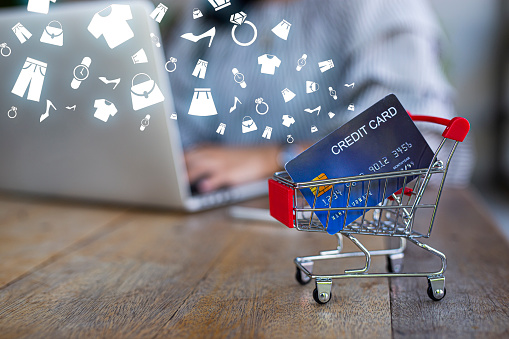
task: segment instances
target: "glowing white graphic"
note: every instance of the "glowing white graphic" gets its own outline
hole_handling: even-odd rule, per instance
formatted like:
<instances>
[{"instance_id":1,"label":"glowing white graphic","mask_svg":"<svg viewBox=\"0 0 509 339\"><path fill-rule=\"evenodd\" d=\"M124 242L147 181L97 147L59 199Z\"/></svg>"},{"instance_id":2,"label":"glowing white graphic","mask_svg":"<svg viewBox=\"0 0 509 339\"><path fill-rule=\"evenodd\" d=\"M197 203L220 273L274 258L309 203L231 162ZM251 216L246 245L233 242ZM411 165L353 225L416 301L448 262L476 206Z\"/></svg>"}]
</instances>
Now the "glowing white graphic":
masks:
<instances>
[{"instance_id":1,"label":"glowing white graphic","mask_svg":"<svg viewBox=\"0 0 509 339\"><path fill-rule=\"evenodd\" d=\"M133 77L132 81L131 92L131 96L133 108L136 111L153 105L164 101L164 97L161 91L155 82L145 73L138 73ZM144 76L149 79L142 82L135 85L134 83L137 76Z\"/></svg>"},{"instance_id":2,"label":"glowing white graphic","mask_svg":"<svg viewBox=\"0 0 509 339\"><path fill-rule=\"evenodd\" d=\"M319 90L319 84L315 82L311 81L306 81L306 92L307 94L315 92Z\"/></svg>"},{"instance_id":3,"label":"glowing white graphic","mask_svg":"<svg viewBox=\"0 0 509 339\"><path fill-rule=\"evenodd\" d=\"M317 116L318 116L321 110L321 106L319 106L314 109L309 109L311 108L304 109L304 111L311 114L317 111L318 111Z\"/></svg>"},{"instance_id":4,"label":"glowing white graphic","mask_svg":"<svg viewBox=\"0 0 509 339\"><path fill-rule=\"evenodd\" d=\"M155 43L156 47L160 48L161 46L159 38L153 33L150 33L151 40Z\"/></svg>"},{"instance_id":5,"label":"glowing white graphic","mask_svg":"<svg viewBox=\"0 0 509 339\"><path fill-rule=\"evenodd\" d=\"M50 2L56 3L56 0L29 0L28 3L27 7L27 11L39 13L44 14L48 14L49 10Z\"/></svg>"},{"instance_id":6,"label":"glowing white graphic","mask_svg":"<svg viewBox=\"0 0 509 339\"><path fill-rule=\"evenodd\" d=\"M117 87L121 80L121 78L113 79L114 80L109 80L105 77L99 77L97 78L105 84L109 84L114 83L113 90Z\"/></svg>"},{"instance_id":7,"label":"glowing white graphic","mask_svg":"<svg viewBox=\"0 0 509 339\"><path fill-rule=\"evenodd\" d=\"M193 19L197 19L202 17L203 15L199 8L194 8L193 11Z\"/></svg>"},{"instance_id":8,"label":"glowing white graphic","mask_svg":"<svg viewBox=\"0 0 509 339\"><path fill-rule=\"evenodd\" d=\"M28 100L39 102L42 90L46 72L47 64L43 62L27 57L25 62L14 86L11 92L19 97L23 97L28 87L27 101Z\"/></svg>"},{"instance_id":9,"label":"glowing white graphic","mask_svg":"<svg viewBox=\"0 0 509 339\"><path fill-rule=\"evenodd\" d=\"M182 35L180 37L193 42L196 42L204 38L210 38L208 47L210 47L215 36L216 31L215 26L204 33L200 35L196 36L194 34L190 33L186 33Z\"/></svg>"},{"instance_id":10,"label":"glowing white graphic","mask_svg":"<svg viewBox=\"0 0 509 339\"><path fill-rule=\"evenodd\" d=\"M206 74L208 63L209 62L199 59L198 60L194 69L192 75L199 78L204 79Z\"/></svg>"},{"instance_id":11,"label":"glowing white graphic","mask_svg":"<svg viewBox=\"0 0 509 339\"><path fill-rule=\"evenodd\" d=\"M281 61L278 57L274 55L265 54L263 55L258 57L258 64L263 66L261 68L261 73L265 74L274 75L275 73L276 68L280 66L281 65Z\"/></svg>"},{"instance_id":12,"label":"glowing white graphic","mask_svg":"<svg viewBox=\"0 0 509 339\"><path fill-rule=\"evenodd\" d=\"M58 21L54 20L49 22L47 26L45 28L40 39L41 42L57 46L63 46L63 37L64 39L62 24Z\"/></svg>"},{"instance_id":13,"label":"glowing white graphic","mask_svg":"<svg viewBox=\"0 0 509 339\"><path fill-rule=\"evenodd\" d=\"M13 25L12 30L20 42L22 44L28 40L33 35L19 22L14 26Z\"/></svg>"},{"instance_id":14,"label":"glowing white graphic","mask_svg":"<svg viewBox=\"0 0 509 339\"><path fill-rule=\"evenodd\" d=\"M112 49L120 45L135 36L127 21L132 19L132 13L129 5L125 5L113 4L100 11L94 15L87 29L97 40L100 36L104 36L107 44Z\"/></svg>"},{"instance_id":15,"label":"glowing white graphic","mask_svg":"<svg viewBox=\"0 0 509 339\"><path fill-rule=\"evenodd\" d=\"M269 111L269 107L267 103L263 101L263 98L258 98L255 100L256 106L256 112L261 115L265 115ZM260 111L260 106L264 106L266 107L261 110L263 111Z\"/></svg>"},{"instance_id":16,"label":"glowing white graphic","mask_svg":"<svg viewBox=\"0 0 509 339\"><path fill-rule=\"evenodd\" d=\"M7 116L12 119L16 118L17 116L17 107L13 106L12 106L7 113Z\"/></svg>"},{"instance_id":17,"label":"glowing white graphic","mask_svg":"<svg viewBox=\"0 0 509 339\"><path fill-rule=\"evenodd\" d=\"M287 40L288 36L290 31L291 25L288 21L284 20L281 21L281 22L272 29L272 31L275 35L284 40Z\"/></svg>"},{"instance_id":18,"label":"glowing white graphic","mask_svg":"<svg viewBox=\"0 0 509 339\"><path fill-rule=\"evenodd\" d=\"M292 144L294 141L294 137L293 139L292 135L287 135L287 143Z\"/></svg>"},{"instance_id":19,"label":"glowing white graphic","mask_svg":"<svg viewBox=\"0 0 509 339\"><path fill-rule=\"evenodd\" d=\"M146 54L143 48L139 50L133 55L132 54L132 59L134 64L138 64L147 63L148 61L147 55Z\"/></svg>"},{"instance_id":20,"label":"glowing white graphic","mask_svg":"<svg viewBox=\"0 0 509 339\"><path fill-rule=\"evenodd\" d=\"M188 114L198 116L209 116L218 114L213 100L210 88L195 88L192 101L190 107Z\"/></svg>"},{"instance_id":21,"label":"glowing white graphic","mask_svg":"<svg viewBox=\"0 0 509 339\"><path fill-rule=\"evenodd\" d=\"M166 62L165 67L166 71L171 73L175 71L177 67L177 58L171 57L170 57L169 61Z\"/></svg>"},{"instance_id":22,"label":"glowing white graphic","mask_svg":"<svg viewBox=\"0 0 509 339\"><path fill-rule=\"evenodd\" d=\"M175 112L170 115L170 119L177 120L177 115Z\"/></svg>"},{"instance_id":23,"label":"glowing white graphic","mask_svg":"<svg viewBox=\"0 0 509 339\"><path fill-rule=\"evenodd\" d=\"M329 89L330 96L333 97L334 100L338 100L336 99L338 98L335 90L331 87L327 88Z\"/></svg>"},{"instance_id":24,"label":"glowing white graphic","mask_svg":"<svg viewBox=\"0 0 509 339\"><path fill-rule=\"evenodd\" d=\"M240 101L236 96L234 99L234 104L230 109L229 113L232 113L235 109L236 111L237 106L236 108L237 102L241 104L243 103L241 102Z\"/></svg>"},{"instance_id":25,"label":"glowing white graphic","mask_svg":"<svg viewBox=\"0 0 509 339\"><path fill-rule=\"evenodd\" d=\"M231 4L231 0L208 0L210 4L214 7L215 11L216 11L220 10L230 5Z\"/></svg>"},{"instance_id":26,"label":"glowing white graphic","mask_svg":"<svg viewBox=\"0 0 509 339\"><path fill-rule=\"evenodd\" d=\"M114 104L111 102L105 99L97 99L94 103L94 108L96 108L96 110L94 114L94 117L104 122L107 122L110 116L115 116L118 111Z\"/></svg>"},{"instance_id":27,"label":"glowing white graphic","mask_svg":"<svg viewBox=\"0 0 509 339\"><path fill-rule=\"evenodd\" d=\"M232 72L234 76L234 81L240 85L242 89L247 87L247 85L244 79L244 75L243 74L239 72L237 68L233 68L232 71Z\"/></svg>"},{"instance_id":28,"label":"glowing white graphic","mask_svg":"<svg viewBox=\"0 0 509 339\"><path fill-rule=\"evenodd\" d=\"M282 95L284 99L285 103L286 103L292 100L297 95L287 88L286 88L282 90Z\"/></svg>"},{"instance_id":29,"label":"glowing white graphic","mask_svg":"<svg viewBox=\"0 0 509 339\"><path fill-rule=\"evenodd\" d=\"M266 126L262 135L262 137L269 140L271 137L272 131L272 127L268 126Z\"/></svg>"},{"instance_id":30,"label":"glowing white graphic","mask_svg":"<svg viewBox=\"0 0 509 339\"><path fill-rule=\"evenodd\" d=\"M246 133L254 131L258 130L257 129L257 127L253 119L249 116L245 116L242 121L242 133Z\"/></svg>"},{"instance_id":31,"label":"glowing white graphic","mask_svg":"<svg viewBox=\"0 0 509 339\"><path fill-rule=\"evenodd\" d=\"M283 120L282 124L287 127L290 127L294 122L295 124L295 120L292 116L288 115L283 115L282 120L283 118Z\"/></svg>"},{"instance_id":32,"label":"glowing white graphic","mask_svg":"<svg viewBox=\"0 0 509 339\"><path fill-rule=\"evenodd\" d=\"M231 35L234 42L240 46L244 47L249 46L256 40L257 36L257 29L255 25L251 22L246 20L247 16L247 14L241 11L241 12L236 13L231 15L230 20L230 22L234 24L232 28ZM235 32L238 26L243 25L241 24L245 23L249 25L253 30L253 37L250 41L243 43L245 42L240 42L236 37Z\"/></svg>"},{"instance_id":33,"label":"glowing white graphic","mask_svg":"<svg viewBox=\"0 0 509 339\"><path fill-rule=\"evenodd\" d=\"M81 64L75 67L73 71L73 75L74 77L72 81L71 82L71 88L76 89L80 87L81 82L87 79L90 73L89 68L91 64L91 60L92 61L90 57L84 57L81 62Z\"/></svg>"},{"instance_id":34,"label":"glowing white graphic","mask_svg":"<svg viewBox=\"0 0 509 339\"><path fill-rule=\"evenodd\" d=\"M354 82L350 84L346 84L343 86L347 87L349 87L353 88L355 84Z\"/></svg>"},{"instance_id":35,"label":"glowing white graphic","mask_svg":"<svg viewBox=\"0 0 509 339\"><path fill-rule=\"evenodd\" d=\"M146 127L150 126L149 125L149 121L151 116L148 113L141 121L140 127L140 131L144 131Z\"/></svg>"},{"instance_id":36,"label":"glowing white graphic","mask_svg":"<svg viewBox=\"0 0 509 339\"><path fill-rule=\"evenodd\" d=\"M318 63L319 68L322 73L334 67L334 64L332 59L328 59L330 60L323 61Z\"/></svg>"},{"instance_id":37,"label":"glowing white graphic","mask_svg":"<svg viewBox=\"0 0 509 339\"><path fill-rule=\"evenodd\" d=\"M329 112L328 115L331 120L335 115L335 113L331 112Z\"/></svg>"},{"instance_id":38,"label":"glowing white graphic","mask_svg":"<svg viewBox=\"0 0 509 339\"><path fill-rule=\"evenodd\" d=\"M49 117L49 114L50 108L54 108L52 109L57 110L56 108L50 100L47 100L46 110L40 117L40 122L44 121L45 119Z\"/></svg>"},{"instance_id":39,"label":"glowing white graphic","mask_svg":"<svg viewBox=\"0 0 509 339\"><path fill-rule=\"evenodd\" d=\"M348 110L352 111L356 110L355 109L353 102L352 104L349 104L348 109Z\"/></svg>"},{"instance_id":40,"label":"glowing white graphic","mask_svg":"<svg viewBox=\"0 0 509 339\"><path fill-rule=\"evenodd\" d=\"M6 57L10 56L11 53L11 49L8 45L7 47L7 43L1 43L0 46L0 55L3 55L1 56Z\"/></svg>"},{"instance_id":41,"label":"glowing white graphic","mask_svg":"<svg viewBox=\"0 0 509 339\"><path fill-rule=\"evenodd\" d=\"M226 126L226 124L224 123L220 123L217 129L216 128L216 133L221 134L219 135L224 135L225 130Z\"/></svg>"},{"instance_id":42,"label":"glowing white graphic","mask_svg":"<svg viewBox=\"0 0 509 339\"><path fill-rule=\"evenodd\" d=\"M154 9L150 15L150 17L156 21L156 22L160 23L166 13L167 9L168 9L167 6L166 6L161 3L159 3L159 5Z\"/></svg>"},{"instance_id":43,"label":"glowing white graphic","mask_svg":"<svg viewBox=\"0 0 509 339\"><path fill-rule=\"evenodd\" d=\"M303 54L301 58L298 59L297 64L296 70L299 71L306 65L307 54Z\"/></svg>"},{"instance_id":44,"label":"glowing white graphic","mask_svg":"<svg viewBox=\"0 0 509 339\"><path fill-rule=\"evenodd\" d=\"M318 131L317 127L314 125L312 125L311 128L311 133L314 133Z\"/></svg>"},{"instance_id":45,"label":"glowing white graphic","mask_svg":"<svg viewBox=\"0 0 509 339\"><path fill-rule=\"evenodd\" d=\"M77 105L76 104L72 106L68 106L64 107L68 110L72 110L75 111Z\"/></svg>"}]
</instances>

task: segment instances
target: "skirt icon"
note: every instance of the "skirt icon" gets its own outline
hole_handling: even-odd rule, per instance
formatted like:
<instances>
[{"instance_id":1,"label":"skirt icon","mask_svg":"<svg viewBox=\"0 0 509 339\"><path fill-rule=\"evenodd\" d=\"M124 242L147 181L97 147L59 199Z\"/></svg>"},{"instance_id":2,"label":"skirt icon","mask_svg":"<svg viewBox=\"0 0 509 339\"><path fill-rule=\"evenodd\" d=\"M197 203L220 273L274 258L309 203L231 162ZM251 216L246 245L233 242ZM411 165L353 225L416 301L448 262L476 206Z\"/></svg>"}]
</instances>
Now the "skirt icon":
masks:
<instances>
[{"instance_id":1,"label":"skirt icon","mask_svg":"<svg viewBox=\"0 0 509 339\"><path fill-rule=\"evenodd\" d=\"M208 116L217 115L218 113L215 106L212 96L210 88L195 88L192 101L190 107L188 114L198 116Z\"/></svg>"},{"instance_id":2,"label":"skirt icon","mask_svg":"<svg viewBox=\"0 0 509 339\"><path fill-rule=\"evenodd\" d=\"M272 31L275 35L284 40L287 40L290 30L291 26L291 24L285 20L282 20L281 22L272 29Z\"/></svg>"}]
</instances>

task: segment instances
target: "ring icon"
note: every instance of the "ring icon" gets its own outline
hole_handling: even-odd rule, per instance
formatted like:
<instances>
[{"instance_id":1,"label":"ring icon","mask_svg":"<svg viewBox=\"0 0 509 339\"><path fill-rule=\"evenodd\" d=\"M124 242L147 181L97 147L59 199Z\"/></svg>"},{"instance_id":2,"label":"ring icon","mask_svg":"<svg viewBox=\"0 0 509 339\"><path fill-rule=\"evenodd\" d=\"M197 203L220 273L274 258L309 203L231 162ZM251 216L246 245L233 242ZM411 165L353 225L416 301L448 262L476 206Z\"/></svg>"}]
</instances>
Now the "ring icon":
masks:
<instances>
[{"instance_id":1,"label":"ring icon","mask_svg":"<svg viewBox=\"0 0 509 339\"><path fill-rule=\"evenodd\" d=\"M249 46L257 39L257 29L255 25L251 22L246 20L247 16L243 11L236 13L231 15L230 20L230 22L234 24L231 33L233 41L237 44L244 47ZM253 28L253 38L249 41L245 43L241 42L236 38L235 33L237 26L239 26L243 24L244 23L246 23Z\"/></svg>"},{"instance_id":2,"label":"ring icon","mask_svg":"<svg viewBox=\"0 0 509 339\"><path fill-rule=\"evenodd\" d=\"M8 45L7 47L7 43L3 43L1 44L0 45L0 54L4 57L6 57L10 56L11 52L11 49ZM8 51L4 52L4 49Z\"/></svg>"},{"instance_id":3,"label":"ring icon","mask_svg":"<svg viewBox=\"0 0 509 339\"><path fill-rule=\"evenodd\" d=\"M287 135L287 143L292 144L294 141L294 137L293 139L292 135Z\"/></svg>"},{"instance_id":4,"label":"ring icon","mask_svg":"<svg viewBox=\"0 0 509 339\"><path fill-rule=\"evenodd\" d=\"M165 63L165 68L167 72L174 72L176 70L177 66L177 59L173 57L170 57L169 61ZM169 64L173 64L172 68L168 68Z\"/></svg>"},{"instance_id":5,"label":"ring icon","mask_svg":"<svg viewBox=\"0 0 509 339\"><path fill-rule=\"evenodd\" d=\"M14 106L12 106L10 110L7 113L8 117L12 119L16 118L17 116L17 108Z\"/></svg>"},{"instance_id":6,"label":"ring icon","mask_svg":"<svg viewBox=\"0 0 509 339\"><path fill-rule=\"evenodd\" d=\"M269 111L269 107L267 103L263 101L263 98L258 98L255 100L256 106L256 112L261 115L265 115ZM259 107L260 105L264 105L265 106L265 110L262 112L260 112Z\"/></svg>"}]
</instances>

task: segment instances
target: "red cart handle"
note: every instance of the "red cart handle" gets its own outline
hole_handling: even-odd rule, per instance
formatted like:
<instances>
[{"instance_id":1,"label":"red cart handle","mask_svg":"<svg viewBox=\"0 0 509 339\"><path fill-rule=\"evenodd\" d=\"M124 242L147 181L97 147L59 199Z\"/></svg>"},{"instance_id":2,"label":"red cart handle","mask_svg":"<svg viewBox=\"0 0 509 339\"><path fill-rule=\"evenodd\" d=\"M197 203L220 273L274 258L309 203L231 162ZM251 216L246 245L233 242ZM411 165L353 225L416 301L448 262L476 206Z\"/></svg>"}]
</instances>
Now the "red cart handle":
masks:
<instances>
[{"instance_id":1,"label":"red cart handle","mask_svg":"<svg viewBox=\"0 0 509 339\"><path fill-rule=\"evenodd\" d=\"M460 117L455 117L450 120L444 118L422 115L412 115L408 110L407 112L413 121L422 121L435 123L447 126L442 134L443 137L446 138L461 142L464 140L468 133L470 128L470 125L467 119Z\"/></svg>"}]
</instances>

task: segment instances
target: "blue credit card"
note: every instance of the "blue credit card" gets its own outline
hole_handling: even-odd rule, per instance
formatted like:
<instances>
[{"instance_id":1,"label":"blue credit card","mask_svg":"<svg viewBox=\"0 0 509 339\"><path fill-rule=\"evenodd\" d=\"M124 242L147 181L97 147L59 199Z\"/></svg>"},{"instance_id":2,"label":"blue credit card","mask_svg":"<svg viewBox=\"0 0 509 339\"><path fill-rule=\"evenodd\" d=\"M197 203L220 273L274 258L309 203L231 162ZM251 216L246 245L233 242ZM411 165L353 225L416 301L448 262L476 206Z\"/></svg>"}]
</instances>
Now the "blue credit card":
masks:
<instances>
[{"instance_id":1,"label":"blue credit card","mask_svg":"<svg viewBox=\"0 0 509 339\"><path fill-rule=\"evenodd\" d=\"M305 182L324 179L330 179L429 167L434 154L425 140L395 95L390 94L345 124L322 139L290 161L284 167L294 182ZM339 184L300 189L308 204L317 208L335 208L375 206L414 178L370 181L368 193L368 181L349 184ZM364 214L361 210L316 211L315 213L330 235L342 230L344 225L348 225Z\"/></svg>"}]
</instances>

